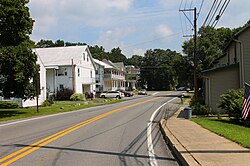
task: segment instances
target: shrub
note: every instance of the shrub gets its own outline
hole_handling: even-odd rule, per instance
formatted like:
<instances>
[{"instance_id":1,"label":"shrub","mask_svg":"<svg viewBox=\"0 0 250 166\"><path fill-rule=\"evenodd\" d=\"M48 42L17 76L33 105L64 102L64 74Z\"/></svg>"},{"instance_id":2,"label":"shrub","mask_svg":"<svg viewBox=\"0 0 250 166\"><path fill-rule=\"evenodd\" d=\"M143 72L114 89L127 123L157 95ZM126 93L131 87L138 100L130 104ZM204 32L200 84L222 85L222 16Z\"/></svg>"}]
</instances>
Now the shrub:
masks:
<instances>
[{"instance_id":1,"label":"shrub","mask_svg":"<svg viewBox=\"0 0 250 166\"><path fill-rule=\"evenodd\" d=\"M59 100L70 100L70 96L74 93L73 92L71 89L67 88L64 88L62 89L58 91L57 90L56 99Z\"/></svg>"},{"instance_id":2,"label":"shrub","mask_svg":"<svg viewBox=\"0 0 250 166\"><path fill-rule=\"evenodd\" d=\"M243 91L242 89L232 90L234 89L227 91L226 93L221 95L221 99L218 107L226 111L226 113L230 116L228 117L232 117L236 119L240 119L241 117L242 110L243 98Z\"/></svg>"},{"instance_id":3,"label":"shrub","mask_svg":"<svg viewBox=\"0 0 250 166\"><path fill-rule=\"evenodd\" d=\"M190 106L201 105L205 105L205 102L203 98L202 97L198 97L196 98L194 97L191 99Z\"/></svg>"},{"instance_id":4,"label":"shrub","mask_svg":"<svg viewBox=\"0 0 250 166\"><path fill-rule=\"evenodd\" d=\"M80 93L75 93L71 95L70 100L75 101L85 101L86 99L84 95Z\"/></svg>"},{"instance_id":5,"label":"shrub","mask_svg":"<svg viewBox=\"0 0 250 166\"><path fill-rule=\"evenodd\" d=\"M18 108L18 104L14 102L6 101L0 101L0 109L9 109Z\"/></svg>"},{"instance_id":6,"label":"shrub","mask_svg":"<svg viewBox=\"0 0 250 166\"><path fill-rule=\"evenodd\" d=\"M42 107L52 106L50 105L54 104L54 101L50 100L46 100L42 103Z\"/></svg>"},{"instance_id":7,"label":"shrub","mask_svg":"<svg viewBox=\"0 0 250 166\"><path fill-rule=\"evenodd\" d=\"M192 109L192 114L197 115L209 115L211 112L210 107L206 105L202 105L196 104L198 105L195 105L191 107Z\"/></svg>"}]
</instances>

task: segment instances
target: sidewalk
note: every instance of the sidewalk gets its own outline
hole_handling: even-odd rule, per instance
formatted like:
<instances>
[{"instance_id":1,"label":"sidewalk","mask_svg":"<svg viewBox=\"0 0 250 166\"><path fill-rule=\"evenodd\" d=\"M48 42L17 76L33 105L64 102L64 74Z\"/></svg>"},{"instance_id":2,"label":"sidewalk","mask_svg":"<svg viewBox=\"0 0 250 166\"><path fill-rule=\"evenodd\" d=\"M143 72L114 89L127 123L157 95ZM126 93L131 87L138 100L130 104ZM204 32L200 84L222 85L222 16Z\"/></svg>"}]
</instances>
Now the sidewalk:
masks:
<instances>
[{"instance_id":1,"label":"sidewalk","mask_svg":"<svg viewBox=\"0 0 250 166\"><path fill-rule=\"evenodd\" d=\"M250 149L247 149L235 143L213 133L208 130L203 128L197 124L187 119L182 118L179 116L184 107L181 107L170 119L166 120L162 120L160 125L164 136L177 157L182 165L199 166L197 165L208 166L250 166Z\"/></svg>"}]
</instances>

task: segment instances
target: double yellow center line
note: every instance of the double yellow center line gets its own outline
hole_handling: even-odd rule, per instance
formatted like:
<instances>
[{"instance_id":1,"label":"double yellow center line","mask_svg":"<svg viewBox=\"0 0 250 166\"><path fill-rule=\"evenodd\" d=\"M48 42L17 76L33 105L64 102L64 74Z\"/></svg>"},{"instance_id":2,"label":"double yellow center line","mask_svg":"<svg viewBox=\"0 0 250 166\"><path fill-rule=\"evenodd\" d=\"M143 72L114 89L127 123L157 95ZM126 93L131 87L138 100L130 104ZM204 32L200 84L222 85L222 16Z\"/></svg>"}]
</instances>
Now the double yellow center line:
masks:
<instances>
[{"instance_id":1,"label":"double yellow center line","mask_svg":"<svg viewBox=\"0 0 250 166\"><path fill-rule=\"evenodd\" d=\"M154 100L158 99L157 98L154 98L147 100L130 105L119 108L105 113L99 115L70 127L56 133L47 137L32 144L13 153L12 153L5 157L0 159L1 166L6 166L24 157L33 152L50 143L72 132L84 126L103 118L108 116L116 112L141 104Z\"/></svg>"}]
</instances>

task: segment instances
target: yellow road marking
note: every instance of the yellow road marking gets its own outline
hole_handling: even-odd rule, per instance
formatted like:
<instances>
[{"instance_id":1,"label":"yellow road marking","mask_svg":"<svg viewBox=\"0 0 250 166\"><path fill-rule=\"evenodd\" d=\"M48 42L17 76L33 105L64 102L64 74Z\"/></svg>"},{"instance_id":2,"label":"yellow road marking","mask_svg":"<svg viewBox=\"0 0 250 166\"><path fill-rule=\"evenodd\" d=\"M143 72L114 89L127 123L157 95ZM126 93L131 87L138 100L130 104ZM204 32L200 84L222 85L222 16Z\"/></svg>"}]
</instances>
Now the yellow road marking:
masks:
<instances>
[{"instance_id":1,"label":"yellow road marking","mask_svg":"<svg viewBox=\"0 0 250 166\"><path fill-rule=\"evenodd\" d=\"M130 105L119 108L105 113L99 115L85 121L77 124L61 131L56 133L41 140L34 143L11 154L1 159L0 158L0 162L5 162L3 161L10 160L4 163L0 165L2 166L6 166L24 157L33 152L50 143L72 132L80 128L98 120L108 116L114 113L128 108L154 100L158 99L157 98L153 98L145 101L140 102Z\"/></svg>"}]
</instances>

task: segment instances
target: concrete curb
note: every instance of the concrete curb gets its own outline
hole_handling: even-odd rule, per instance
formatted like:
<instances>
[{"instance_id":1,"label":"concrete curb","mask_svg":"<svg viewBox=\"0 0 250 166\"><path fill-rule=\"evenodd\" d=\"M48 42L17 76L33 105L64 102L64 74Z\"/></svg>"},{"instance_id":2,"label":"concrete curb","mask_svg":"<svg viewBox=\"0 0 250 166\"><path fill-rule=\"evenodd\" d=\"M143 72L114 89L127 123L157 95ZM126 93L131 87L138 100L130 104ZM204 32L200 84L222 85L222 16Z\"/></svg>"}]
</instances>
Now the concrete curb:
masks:
<instances>
[{"instance_id":1,"label":"concrete curb","mask_svg":"<svg viewBox=\"0 0 250 166\"><path fill-rule=\"evenodd\" d=\"M167 145L169 145L170 149L173 153L174 155L177 159L179 164L183 166L189 166L189 165L185 159L177 149L174 143L170 141L172 140L166 135L165 129L164 131L164 126L166 126L166 120L162 119L159 124L160 128L160 130Z\"/></svg>"}]
</instances>

